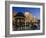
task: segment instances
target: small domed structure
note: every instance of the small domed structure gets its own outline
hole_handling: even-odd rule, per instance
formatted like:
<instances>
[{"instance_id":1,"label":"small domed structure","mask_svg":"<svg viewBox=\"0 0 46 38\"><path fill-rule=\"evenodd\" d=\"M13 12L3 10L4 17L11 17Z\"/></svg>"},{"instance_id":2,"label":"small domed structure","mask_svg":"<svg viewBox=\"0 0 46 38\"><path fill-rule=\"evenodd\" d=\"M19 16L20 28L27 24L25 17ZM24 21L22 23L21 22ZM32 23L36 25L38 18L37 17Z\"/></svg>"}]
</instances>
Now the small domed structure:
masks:
<instances>
[{"instance_id":1,"label":"small domed structure","mask_svg":"<svg viewBox=\"0 0 46 38\"><path fill-rule=\"evenodd\" d=\"M25 23L24 20L25 22L25 17L23 13L21 12L19 12L17 13L15 19L16 17L16 26L21 26Z\"/></svg>"},{"instance_id":2,"label":"small domed structure","mask_svg":"<svg viewBox=\"0 0 46 38\"><path fill-rule=\"evenodd\" d=\"M16 15L16 19L18 17L19 18L24 17L24 14L22 12L18 12Z\"/></svg>"}]
</instances>

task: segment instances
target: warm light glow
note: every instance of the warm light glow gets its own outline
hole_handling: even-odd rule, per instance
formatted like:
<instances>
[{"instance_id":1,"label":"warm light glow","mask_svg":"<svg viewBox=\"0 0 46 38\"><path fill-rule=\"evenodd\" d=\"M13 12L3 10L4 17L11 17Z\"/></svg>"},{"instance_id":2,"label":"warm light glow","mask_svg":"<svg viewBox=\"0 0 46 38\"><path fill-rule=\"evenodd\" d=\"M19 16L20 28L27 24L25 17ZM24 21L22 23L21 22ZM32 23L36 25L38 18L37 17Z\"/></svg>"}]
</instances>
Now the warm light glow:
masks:
<instances>
[{"instance_id":1,"label":"warm light glow","mask_svg":"<svg viewBox=\"0 0 46 38\"><path fill-rule=\"evenodd\" d=\"M31 13L30 12L26 12L24 13L25 17L25 21L27 22L31 22L32 18L33 18Z\"/></svg>"},{"instance_id":2,"label":"warm light glow","mask_svg":"<svg viewBox=\"0 0 46 38\"><path fill-rule=\"evenodd\" d=\"M28 16L29 14L29 12L25 12L25 14L23 15Z\"/></svg>"}]
</instances>

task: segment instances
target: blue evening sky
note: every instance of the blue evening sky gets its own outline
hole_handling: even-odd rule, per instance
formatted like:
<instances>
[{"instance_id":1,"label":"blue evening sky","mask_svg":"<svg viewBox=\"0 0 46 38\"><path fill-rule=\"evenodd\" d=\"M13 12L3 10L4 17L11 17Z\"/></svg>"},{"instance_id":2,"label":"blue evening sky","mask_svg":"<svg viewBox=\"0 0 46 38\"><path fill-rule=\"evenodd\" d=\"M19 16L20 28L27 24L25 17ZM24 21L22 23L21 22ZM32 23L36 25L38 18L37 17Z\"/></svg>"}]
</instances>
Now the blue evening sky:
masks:
<instances>
[{"instance_id":1,"label":"blue evening sky","mask_svg":"<svg viewBox=\"0 0 46 38\"><path fill-rule=\"evenodd\" d=\"M36 16L36 18L40 19L40 8L34 8L22 7L12 7L13 13L16 12L22 12L23 13L27 11L29 12L34 16Z\"/></svg>"}]
</instances>

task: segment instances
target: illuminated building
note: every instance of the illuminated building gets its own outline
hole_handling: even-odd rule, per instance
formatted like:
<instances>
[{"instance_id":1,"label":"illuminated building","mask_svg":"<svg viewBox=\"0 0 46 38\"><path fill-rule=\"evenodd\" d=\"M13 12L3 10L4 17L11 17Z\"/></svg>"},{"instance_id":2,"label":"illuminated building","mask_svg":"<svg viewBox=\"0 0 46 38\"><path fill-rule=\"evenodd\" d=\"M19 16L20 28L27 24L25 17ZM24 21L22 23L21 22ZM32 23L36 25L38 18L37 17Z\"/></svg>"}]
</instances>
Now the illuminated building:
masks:
<instances>
[{"instance_id":1,"label":"illuminated building","mask_svg":"<svg viewBox=\"0 0 46 38\"><path fill-rule=\"evenodd\" d=\"M27 30L31 29L32 23L33 25L36 24L37 20L35 17L36 16L33 16L30 12L26 12L22 13L23 12L17 12L19 13L14 13L13 16L13 21L14 19L13 25L15 29L13 30Z\"/></svg>"}]
</instances>

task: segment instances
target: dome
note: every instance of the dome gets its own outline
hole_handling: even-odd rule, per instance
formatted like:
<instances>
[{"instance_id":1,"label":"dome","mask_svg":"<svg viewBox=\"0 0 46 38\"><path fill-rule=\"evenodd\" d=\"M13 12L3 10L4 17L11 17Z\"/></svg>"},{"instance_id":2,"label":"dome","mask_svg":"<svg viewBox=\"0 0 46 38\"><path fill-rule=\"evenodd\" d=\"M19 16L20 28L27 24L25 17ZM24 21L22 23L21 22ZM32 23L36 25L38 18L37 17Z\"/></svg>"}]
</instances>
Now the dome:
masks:
<instances>
[{"instance_id":1,"label":"dome","mask_svg":"<svg viewBox=\"0 0 46 38\"><path fill-rule=\"evenodd\" d=\"M19 12L15 15L18 16L23 16L25 15L21 12Z\"/></svg>"},{"instance_id":2,"label":"dome","mask_svg":"<svg viewBox=\"0 0 46 38\"><path fill-rule=\"evenodd\" d=\"M20 18L23 17L21 18L25 17L23 13L22 12L19 12L16 14L16 18Z\"/></svg>"},{"instance_id":3,"label":"dome","mask_svg":"<svg viewBox=\"0 0 46 38\"><path fill-rule=\"evenodd\" d=\"M24 15L27 16L29 15L29 12L25 12Z\"/></svg>"}]
</instances>

